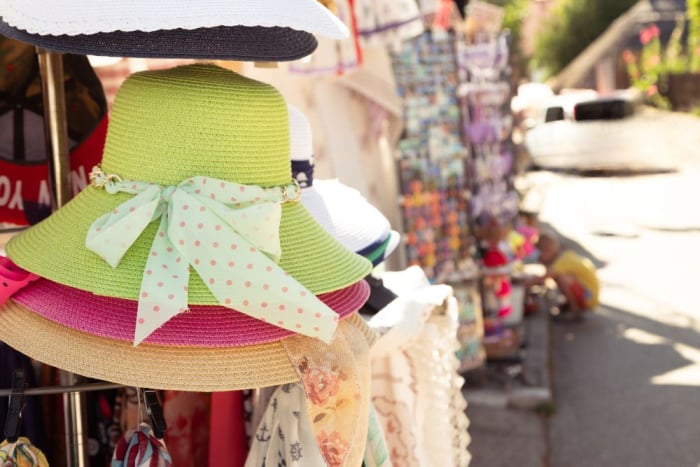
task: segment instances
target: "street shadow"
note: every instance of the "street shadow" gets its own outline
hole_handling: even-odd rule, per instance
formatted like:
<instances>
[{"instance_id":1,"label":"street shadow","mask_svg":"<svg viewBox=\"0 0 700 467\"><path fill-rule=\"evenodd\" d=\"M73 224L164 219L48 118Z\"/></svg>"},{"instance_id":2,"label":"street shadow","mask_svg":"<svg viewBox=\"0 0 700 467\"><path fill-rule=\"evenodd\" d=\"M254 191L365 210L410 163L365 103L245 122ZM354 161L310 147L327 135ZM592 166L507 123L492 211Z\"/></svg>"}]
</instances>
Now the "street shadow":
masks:
<instances>
[{"instance_id":1,"label":"street shadow","mask_svg":"<svg viewBox=\"0 0 700 467\"><path fill-rule=\"evenodd\" d=\"M687 318L685 326L674 325L651 319L621 308L608 305L602 303L601 308L603 315L622 325L645 331L647 333L657 335L664 339L666 343L678 343L697 348L700 353L700 333L698 330L698 323L695 319ZM666 312L667 317L670 314ZM698 383L700 388L700 379Z\"/></svg>"},{"instance_id":2,"label":"street shadow","mask_svg":"<svg viewBox=\"0 0 700 467\"><path fill-rule=\"evenodd\" d=\"M674 168L652 167L641 167L637 168L631 167L621 167L617 168L585 168L581 169L569 168L540 168L540 170L544 170L558 174L569 175L588 178L608 178L615 177L619 178L638 177L654 175L665 175L679 172Z\"/></svg>"},{"instance_id":3,"label":"street shadow","mask_svg":"<svg viewBox=\"0 0 700 467\"><path fill-rule=\"evenodd\" d=\"M700 444L696 442L697 420L700 415L697 400L700 389L700 334L695 329L673 325L634 314L629 310L604 306L580 324L552 324L554 390L557 412L550 422L551 467L567 467L636 465L643 466L672 465L676 467L696 467L700 461Z\"/></svg>"},{"instance_id":4,"label":"street shadow","mask_svg":"<svg viewBox=\"0 0 700 467\"><path fill-rule=\"evenodd\" d=\"M666 233L693 233L700 232L700 227L674 227L654 226L644 225L642 226L645 230Z\"/></svg>"}]
</instances>

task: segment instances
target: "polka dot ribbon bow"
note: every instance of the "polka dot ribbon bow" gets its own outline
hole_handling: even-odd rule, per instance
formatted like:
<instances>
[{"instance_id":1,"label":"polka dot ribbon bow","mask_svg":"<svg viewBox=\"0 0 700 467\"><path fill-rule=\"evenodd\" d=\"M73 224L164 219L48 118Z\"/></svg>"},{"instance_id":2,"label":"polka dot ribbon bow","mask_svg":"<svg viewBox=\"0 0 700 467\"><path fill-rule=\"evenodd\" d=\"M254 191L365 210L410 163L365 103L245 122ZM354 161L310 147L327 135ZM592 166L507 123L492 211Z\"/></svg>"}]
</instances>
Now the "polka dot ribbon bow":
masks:
<instances>
[{"instance_id":1,"label":"polka dot ribbon bow","mask_svg":"<svg viewBox=\"0 0 700 467\"><path fill-rule=\"evenodd\" d=\"M136 346L170 319L188 308L188 288L190 267L194 268L220 304L282 328L330 342L337 326L338 315L277 265L281 252L279 233L283 202L296 202L301 194L298 185L270 188L239 184L201 176L192 177L175 186L164 187L143 182L122 180L117 176L104 174L98 166L90 174L92 185L112 194L121 192L135 195L112 211L96 220L87 233L86 246L113 267L117 267L124 255L149 224L160 218L160 223L149 252L140 289L134 340Z\"/></svg>"}]
</instances>

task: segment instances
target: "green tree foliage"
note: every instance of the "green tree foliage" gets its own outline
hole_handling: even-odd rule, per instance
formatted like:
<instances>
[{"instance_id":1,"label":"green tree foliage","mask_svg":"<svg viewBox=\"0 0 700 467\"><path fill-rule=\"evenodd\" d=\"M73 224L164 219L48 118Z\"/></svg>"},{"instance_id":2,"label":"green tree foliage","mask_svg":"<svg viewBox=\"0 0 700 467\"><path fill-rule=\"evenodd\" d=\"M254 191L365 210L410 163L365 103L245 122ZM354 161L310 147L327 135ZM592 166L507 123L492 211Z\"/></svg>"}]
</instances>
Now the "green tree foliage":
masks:
<instances>
[{"instance_id":1,"label":"green tree foliage","mask_svg":"<svg viewBox=\"0 0 700 467\"><path fill-rule=\"evenodd\" d=\"M560 4L556 7L551 18L544 24L536 40L535 65L543 71L548 76L556 74L569 64L573 59L606 30L613 21L637 2L637 0L561 0Z\"/></svg>"},{"instance_id":2,"label":"green tree foliage","mask_svg":"<svg viewBox=\"0 0 700 467\"><path fill-rule=\"evenodd\" d=\"M688 40L688 49L689 65L690 71L696 72L700 70L700 0L687 0L687 16L689 21Z\"/></svg>"}]
</instances>

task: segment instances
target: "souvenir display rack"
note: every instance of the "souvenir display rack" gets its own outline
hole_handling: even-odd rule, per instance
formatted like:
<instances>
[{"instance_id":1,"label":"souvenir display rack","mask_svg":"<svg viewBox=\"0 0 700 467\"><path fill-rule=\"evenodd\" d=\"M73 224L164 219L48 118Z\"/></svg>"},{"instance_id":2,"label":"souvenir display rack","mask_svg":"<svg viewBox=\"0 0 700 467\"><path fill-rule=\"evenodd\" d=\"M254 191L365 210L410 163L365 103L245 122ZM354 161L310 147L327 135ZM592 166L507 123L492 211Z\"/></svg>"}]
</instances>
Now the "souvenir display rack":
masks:
<instances>
[{"instance_id":1,"label":"souvenir display rack","mask_svg":"<svg viewBox=\"0 0 700 467\"><path fill-rule=\"evenodd\" d=\"M458 43L458 62L462 84L459 91L460 106L464 117L464 136L472 154L468 164L470 225L474 232L481 272L478 283L484 320L484 342L487 358L504 358L518 354L522 337L520 326L522 319L519 304L513 303L512 287L510 275L513 256L507 240L518 212L519 197L514 187L515 165L515 150L512 140L513 115L510 106L512 94L512 72L509 62L510 37L508 32L489 33L483 30L469 36L467 41Z\"/></svg>"},{"instance_id":2,"label":"souvenir display rack","mask_svg":"<svg viewBox=\"0 0 700 467\"><path fill-rule=\"evenodd\" d=\"M430 280L435 280L460 268L471 259L471 243L466 201L464 193L468 188L465 165L469 152L462 139L462 118L456 93L459 86L455 47L459 36L453 32L427 32L415 39L404 43L401 50L392 54L392 62L399 94L404 104L404 133L398 147L399 171L401 186L401 202L407 238L407 259L409 264L422 266Z\"/></svg>"},{"instance_id":3,"label":"souvenir display rack","mask_svg":"<svg viewBox=\"0 0 700 467\"><path fill-rule=\"evenodd\" d=\"M439 281L455 271L467 269L473 255L473 246L468 216L468 197L464 195L469 188L467 159L469 150L463 139L464 122L459 108L458 91L460 82L455 43L461 38L453 32L428 32L412 41L410 47L394 54L394 65L404 96L410 104L411 124L401 145L402 159L401 168L402 192L407 223L412 222L408 248L413 248L412 262L419 262L433 280ZM89 466L87 434L88 429L87 414L95 408L86 402L84 393L125 387L120 384L97 382L66 372L60 372L60 386L28 387L22 371L15 371L11 389L0 389L0 397L8 397L11 410L6 421L5 435L9 441L17 439L21 411L26 397L45 395L63 394L65 430L65 461L68 466ZM61 54L39 49L45 115L44 120L50 172L51 209L56 210L65 205L71 197L68 137ZM454 357L449 339L441 339L438 343L446 345L445 357L449 364L444 369L453 380L450 403L458 421L451 420L451 428L458 427L461 437L454 447L459 455L455 457L455 465L467 465L466 421L461 390L461 379L452 369ZM138 394L140 416L141 403L145 406L157 439L162 439L165 427L163 413L155 391L142 390ZM445 311L435 315L444 318L445 324L456 324L456 320ZM449 450L434 450L443 455L450 455ZM448 330L447 336L454 336L454 330Z\"/></svg>"}]
</instances>

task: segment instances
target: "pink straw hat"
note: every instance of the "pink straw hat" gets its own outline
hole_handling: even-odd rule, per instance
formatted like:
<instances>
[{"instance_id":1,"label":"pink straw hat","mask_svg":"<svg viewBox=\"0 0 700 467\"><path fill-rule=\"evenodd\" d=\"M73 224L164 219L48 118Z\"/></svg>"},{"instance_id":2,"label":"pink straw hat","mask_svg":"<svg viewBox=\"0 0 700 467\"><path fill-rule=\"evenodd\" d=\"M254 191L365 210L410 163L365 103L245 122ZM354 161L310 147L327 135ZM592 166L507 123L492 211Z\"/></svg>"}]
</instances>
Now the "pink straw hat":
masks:
<instances>
[{"instance_id":1,"label":"pink straw hat","mask_svg":"<svg viewBox=\"0 0 700 467\"><path fill-rule=\"evenodd\" d=\"M43 279L24 288L13 296L13 300L49 320L72 329L101 337L129 342L133 340L137 309L137 301L100 296ZM195 347L237 347L274 342L293 335L293 332L258 320L247 315L221 306L192 305L189 312L177 315L145 339L145 343L161 345ZM319 295L318 298L342 318L359 309L369 297L370 288L364 280L337 291Z\"/></svg>"}]
</instances>

